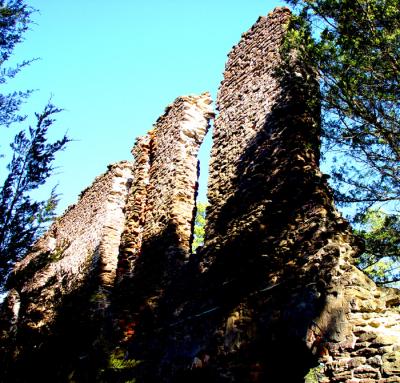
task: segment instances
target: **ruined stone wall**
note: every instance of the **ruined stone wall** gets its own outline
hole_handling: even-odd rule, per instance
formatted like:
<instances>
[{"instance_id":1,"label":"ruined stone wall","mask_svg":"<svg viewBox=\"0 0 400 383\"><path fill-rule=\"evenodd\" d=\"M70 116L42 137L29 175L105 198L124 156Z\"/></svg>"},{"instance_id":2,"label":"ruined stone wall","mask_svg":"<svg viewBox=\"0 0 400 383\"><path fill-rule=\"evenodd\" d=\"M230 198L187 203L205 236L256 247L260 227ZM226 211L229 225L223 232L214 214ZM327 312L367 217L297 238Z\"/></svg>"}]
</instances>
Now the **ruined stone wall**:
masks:
<instances>
[{"instance_id":1,"label":"ruined stone wall","mask_svg":"<svg viewBox=\"0 0 400 383\"><path fill-rule=\"evenodd\" d=\"M154 252L153 244L159 240L163 240L157 251L163 253L168 260L179 263L187 259L191 251L192 234L195 212L195 202L198 186L198 162L197 157L200 146L209 128L210 120L214 115L211 105L210 95L206 93L199 96L183 96L178 98L166 108L165 113L158 119L153 128L147 135L138 139L132 151L134 157L133 182L126 206L126 225L121 241L119 267L120 282L126 276L133 277L136 261L143 251L143 245L151 248L146 252Z\"/></svg>"},{"instance_id":2,"label":"ruined stone wall","mask_svg":"<svg viewBox=\"0 0 400 383\"><path fill-rule=\"evenodd\" d=\"M205 93L199 96L185 96L177 98L157 121L148 135L137 142L133 150L135 161L132 191L126 206L127 222L121 243L120 276L114 298L113 318L118 325L114 327L115 338L119 339L118 348L111 348L109 354L124 353L129 360L134 360L125 347L133 342L137 348L146 353L151 349L152 340L146 337L155 331L155 326L162 321L165 305L172 304L175 287L171 287L172 297L167 299L165 293L183 271L189 262L195 216L195 202L197 194L199 173L197 156L201 144L210 126L210 120L214 115L209 94ZM130 253L129 262L125 261L127 253Z\"/></svg>"},{"instance_id":3,"label":"ruined stone wall","mask_svg":"<svg viewBox=\"0 0 400 383\"><path fill-rule=\"evenodd\" d=\"M136 259L140 254L142 246L143 231L145 220L145 214L149 181L150 157L150 142L151 138L149 134L145 136L138 138L132 150L132 154L134 159L132 183L125 209L125 227L121 239L118 268L117 273L119 282L124 276L129 275L133 272Z\"/></svg>"},{"instance_id":4,"label":"ruined stone wall","mask_svg":"<svg viewBox=\"0 0 400 383\"><path fill-rule=\"evenodd\" d=\"M213 146L211 156L208 196L210 205L207 212L206 245L221 245L221 237L240 235L241 229L250 230L251 221L258 221L259 213L266 208L267 197L264 173L267 169L257 162L250 151L272 134L275 125L283 123L277 116L288 101L294 106L293 98L301 98L296 101L299 108L304 107L305 100L300 87L296 87L295 77L276 73L278 69L284 70L280 52L281 46L290 17L290 11L284 7L276 10L267 17L260 17L256 24L247 32L243 34L240 41L229 54L224 74L224 78L219 89L217 101L218 113L213 134ZM312 147L318 146L318 132L314 131L318 127L318 110L308 113L308 118L314 119L308 125L313 131L299 132L298 134L308 134L308 144ZM304 111L289 111L293 116L288 116L288 121ZM311 83L306 86L311 87L318 93L317 85ZM312 73L303 73L302 81ZM277 148L276 156L282 148ZM254 196L258 193L264 197ZM244 212L243 207L249 210Z\"/></svg>"},{"instance_id":5,"label":"ruined stone wall","mask_svg":"<svg viewBox=\"0 0 400 383\"><path fill-rule=\"evenodd\" d=\"M48 231L34 246L34 251L17 264L10 279L9 284L18 292L21 301L22 321L33 328L38 328L51 324L57 315L56 311L64 297L72 294L86 284L88 278L93 278L93 274L98 276L98 285L107 288L112 286L115 276L120 238L124 225L125 220L123 211L132 175L131 171L132 163L125 161L110 166L106 173L96 178L93 184L81 194L79 201L73 205L59 218L53 223Z\"/></svg>"},{"instance_id":6,"label":"ruined stone wall","mask_svg":"<svg viewBox=\"0 0 400 383\"><path fill-rule=\"evenodd\" d=\"M115 165L94 183L37 244L35 251L17 266L10 284L13 288L6 303L11 329L6 351L13 350L16 363L6 371L15 381L138 382L184 383L189 382L241 383L260 382L323 383L392 383L400 381L400 294L398 290L380 288L352 264L363 247L335 208L327 179L319 170L319 113L318 86L313 69L305 66L296 54L286 61L281 54L281 47L291 15L287 8L277 8L266 17L261 17L230 53L218 97L219 114L216 120L210 174L207 234L204 248L194 257L189 258L197 187L197 153L212 116L209 95L180 97L171 104L148 135L138 140L133 150L135 163L124 162ZM51 337L44 331L53 323Z\"/></svg>"},{"instance_id":7,"label":"ruined stone wall","mask_svg":"<svg viewBox=\"0 0 400 383\"><path fill-rule=\"evenodd\" d=\"M204 94L200 96L187 96L176 99L174 103L167 107L164 115L159 118L150 134L150 167L143 241L149 242L169 231L168 235L173 241L163 249L167 257L173 257L182 261L188 258L191 250L192 230L196 193L197 195L198 165L197 156L200 146L209 127L209 120L214 116L209 94Z\"/></svg>"},{"instance_id":8,"label":"ruined stone wall","mask_svg":"<svg viewBox=\"0 0 400 383\"><path fill-rule=\"evenodd\" d=\"M167 274L187 261L190 253L197 191L198 167L197 154L213 115L209 93L198 96L185 96L177 98L166 110L146 136L138 139L132 151L134 162L123 162L110 166L109 171L96 179L92 186L83 192L78 203L68 209L36 244L34 251L16 266L9 284L12 289L3 307L0 320L1 338L8 347L1 347L0 362L5 366L6 379L26 379L25 370L37 378L63 381L67 375L82 380L97 381L99 372L93 367L101 365L105 374L113 371L107 364L108 352L114 357L112 337L131 332L124 326L150 296L157 302L159 289L169 278ZM44 359L51 360L51 367L36 375L32 372ZM63 350L56 354L57 344L63 344Z\"/></svg>"},{"instance_id":9,"label":"ruined stone wall","mask_svg":"<svg viewBox=\"0 0 400 383\"><path fill-rule=\"evenodd\" d=\"M132 162L125 161L110 165L106 173L96 178L92 185L82 193L77 203L68 208L66 212L53 223L45 235L37 241L31 253L23 260L16 265L7 284L11 290L2 306L0 316L0 363L2 367L0 380L9 382L37 380L50 381L62 381L77 368L72 361L77 361L85 354L80 344L92 344L93 340L102 336L102 321L110 303L110 296L116 274L120 238L125 224L124 208L132 176Z\"/></svg>"},{"instance_id":10,"label":"ruined stone wall","mask_svg":"<svg viewBox=\"0 0 400 383\"><path fill-rule=\"evenodd\" d=\"M225 286L236 284L236 289L225 287L229 291L243 294L226 318L225 327L220 327L226 354L242 353L241 364L256 366L257 381L380 383L400 381L400 360L399 291L395 289L381 289L353 266L353 259L363 248L333 205L332 194L325 177L318 168L319 152L319 126L318 89L312 69L304 66L296 55L288 63L281 58L280 49L290 15L288 10L278 8L266 18L260 18L230 54L217 100L219 111L215 124L209 187L209 207L203 269L214 278L223 278ZM239 364L233 363L227 373L232 381L240 381ZM248 347L255 342L259 345L249 351ZM210 352L207 356L218 358Z\"/></svg>"},{"instance_id":11,"label":"ruined stone wall","mask_svg":"<svg viewBox=\"0 0 400 383\"><path fill-rule=\"evenodd\" d=\"M342 273L330 286L330 291L326 298L326 305L323 311L316 317L307 334L307 342L310 347L318 356L319 366L310 370L307 382L319 382L324 383L335 382L358 383L392 383L400 381L400 293L398 289L388 288L380 288L363 273L356 268L342 265Z\"/></svg>"}]
</instances>

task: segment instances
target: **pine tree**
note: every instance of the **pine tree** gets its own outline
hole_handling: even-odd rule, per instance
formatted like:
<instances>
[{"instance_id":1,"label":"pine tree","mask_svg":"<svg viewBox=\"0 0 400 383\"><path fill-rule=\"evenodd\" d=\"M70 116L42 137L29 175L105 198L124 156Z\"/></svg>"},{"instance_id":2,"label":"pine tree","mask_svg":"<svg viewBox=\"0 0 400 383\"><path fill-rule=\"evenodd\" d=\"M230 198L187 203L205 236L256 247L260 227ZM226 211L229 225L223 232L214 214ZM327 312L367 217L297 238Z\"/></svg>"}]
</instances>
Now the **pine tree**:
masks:
<instances>
[{"instance_id":1,"label":"pine tree","mask_svg":"<svg viewBox=\"0 0 400 383\"><path fill-rule=\"evenodd\" d=\"M47 134L48 130L54 122L53 115L61 111L49 103L41 114L36 114L37 122L35 128L29 127L29 136L22 130L16 135L12 144L13 157L8 167L8 175L0 191L0 277L5 278L13 264L22 258L33 242L41 233L46 224L54 217L54 210L58 201L54 188L47 201L35 201L30 197L30 193L45 183L54 170L52 164L56 153L64 148L69 139L65 136L53 143L48 143Z\"/></svg>"},{"instance_id":2,"label":"pine tree","mask_svg":"<svg viewBox=\"0 0 400 383\"><path fill-rule=\"evenodd\" d=\"M54 171L53 163L56 153L63 149L70 140L65 135L60 139L52 143L48 142L47 132L54 122L54 115L61 111L50 103L44 108L43 112L36 114L36 125L27 129L20 128L21 124L25 122L25 117L19 115L19 108L31 92L27 91L8 94L0 94L0 122L1 128L17 129L18 131L10 145L12 158L7 167L7 174L0 189L0 291L3 289L7 276L15 263L24 257L32 244L43 231L47 223L54 217L54 211L58 201L58 197L54 188L47 200L43 201L36 201L32 196L32 192L45 184ZM31 15L34 10L22 0L12 0L8 1L0 1L0 84L3 84L16 75L25 66L32 61L26 61L14 68L7 68L3 66L11 56L16 45L23 41L23 36L31 22Z\"/></svg>"},{"instance_id":3,"label":"pine tree","mask_svg":"<svg viewBox=\"0 0 400 383\"><path fill-rule=\"evenodd\" d=\"M323 114L324 156L329 160L336 201L343 207L348 207L353 223L360 225L359 234L365 238L369 255L374 251L374 258L399 257L400 231L400 66L400 0L286 0L298 10L292 24L287 41L289 47L298 46L303 60L315 66L320 78ZM385 224L378 230L368 231L372 227L367 223L370 211L386 211ZM387 248L387 235L393 245L388 255L382 250ZM388 274L386 281L391 279Z\"/></svg>"}]
</instances>

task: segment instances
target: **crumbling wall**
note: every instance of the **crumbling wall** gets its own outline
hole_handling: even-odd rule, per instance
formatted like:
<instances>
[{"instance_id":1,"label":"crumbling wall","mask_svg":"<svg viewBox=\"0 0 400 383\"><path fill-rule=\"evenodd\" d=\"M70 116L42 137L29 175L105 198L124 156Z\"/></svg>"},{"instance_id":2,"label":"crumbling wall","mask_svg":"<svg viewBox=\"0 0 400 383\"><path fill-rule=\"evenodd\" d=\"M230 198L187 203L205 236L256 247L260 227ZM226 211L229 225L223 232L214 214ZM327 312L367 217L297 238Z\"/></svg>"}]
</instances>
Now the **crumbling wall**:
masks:
<instances>
[{"instance_id":1,"label":"crumbling wall","mask_svg":"<svg viewBox=\"0 0 400 383\"><path fill-rule=\"evenodd\" d=\"M44 380L64 381L67 377L79 381L113 380L115 356L121 353L113 346L119 332L131 333L125 324L131 325L130 319L149 297L155 302L160 288L169 278L167 274L187 262L190 252L197 191L198 167L197 155L213 114L209 94L178 97L166 110L146 136L138 139L132 151L135 159L133 163L126 161L110 166L109 171L96 179L92 186L83 192L79 201L52 225L47 233L36 243L34 251L16 266L9 284L12 289L3 308L1 330L10 330L5 335L0 359L5 368L2 377L24 381L28 376ZM44 360L51 366L41 370ZM59 344L63 344L62 351L57 350Z\"/></svg>"},{"instance_id":2,"label":"crumbling wall","mask_svg":"<svg viewBox=\"0 0 400 383\"><path fill-rule=\"evenodd\" d=\"M96 321L109 304L109 294L112 288L116 273L120 240L125 221L124 208L132 176L132 162L124 161L110 166L106 173L96 178L92 185L82 193L78 202L67 209L65 213L53 223L44 236L38 240L30 254L16 265L8 283L12 289L3 306L3 315L7 316L7 312L12 313L12 318L3 318L1 342L10 347L1 350L0 355L7 376L6 381L13 381L25 373L32 374L31 368L43 358L61 357L64 353L68 355L71 345L78 342L92 325L94 331L99 331L89 316L95 315ZM51 350L51 345L54 334L64 346L61 350ZM49 361L50 365L41 375L44 376L57 366ZM81 317L86 317L87 323L84 331L80 327Z\"/></svg>"},{"instance_id":3,"label":"crumbling wall","mask_svg":"<svg viewBox=\"0 0 400 383\"><path fill-rule=\"evenodd\" d=\"M211 105L210 95L207 93L200 96L188 96L180 97L171 105L167 107L165 114L158 119L151 133L150 145L151 149L150 158L149 184L148 189L143 237L143 242L152 241L167 231L172 241L161 250L174 262L187 260L191 250L192 230L194 215L195 199L197 194L198 166L197 156L200 146L209 127L209 121L214 115Z\"/></svg>"},{"instance_id":4,"label":"crumbling wall","mask_svg":"<svg viewBox=\"0 0 400 383\"><path fill-rule=\"evenodd\" d=\"M161 253L167 262L178 264L188 259L191 251L192 229L195 213L195 202L197 194L199 173L197 156L201 144L210 126L210 119L214 116L209 93L197 95L179 97L170 105L166 109L164 114L158 119L153 128L147 135L138 139L132 151L134 157L133 182L126 206L126 226L121 240L119 268L120 281L125 277L132 277L138 257L144 252L152 253L156 252ZM156 239L162 237L163 241L156 250L152 247Z\"/></svg>"},{"instance_id":5,"label":"crumbling wall","mask_svg":"<svg viewBox=\"0 0 400 383\"><path fill-rule=\"evenodd\" d=\"M124 276L129 275L134 271L135 262L141 251L147 199L147 194L149 182L150 156L150 143L151 137L149 133L148 135L138 138L132 150L132 154L134 158L132 183L125 208L125 227L121 238L119 258L117 274L119 282Z\"/></svg>"},{"instance_id":6,"label":"crumbling wall","mask_svg":"<svg viewBox=\"0 0 400 383\"><path fill-rule=\"evenodd\" d=\"M319 170L319 123L318 86L312 68L307 68L295 54L290 60L283 60L280 51L290 16L289 9L278 8L266 18L260 18L230 54L217 100L219 112L215 124L209 186L209 200L203 270L233 286L228 291L242 294L242 299L233 305L231 315L227 316L225 329L221 328L226 353L244 353L240 363L256 366L257 381L289 381L365 383L400 381L400 360L399 291L395 289L381 289L353 266L353 259L363 248L333 205L332 194L325 177ZM232 381L240 381L238 372L231 372L239 366L234 363L229 372ZM259 345L248 351L248 345L255 342Z\"/></svg>"},{"instance_id":7,"label":"crumbling wall","mask_svg":"<svg viewBox=\"0 0 400 383\"><path fill-rule=\"evenodd\" d=\"M324 288L338 272L336 251L343 248L348 258L358 249L346 224L334 208L326 180L318 169L319 151L319 121L318 86L311 68L304 68L296 61L284 63L279 54L290 14L287 9L278 9L266 17L262 17L230 54L218 99L219 114L215 123L209 189L210 207L207 213L206 244L203 250L180 268L171 269L165 261L166 239L169 233L161 230L147 240L151 247L142 247L150 262L141 262L129 287L133 291L131 305L123 310L130 313L120 346L129 360L142 362L129 377L144 381L178 382L191 381L230 382L303 381L309 370L318 364L318 357L305 342L311 322L320 316L326 294Z\"/></svg>"},{"instance_id":8,"label":"crumbling wall","mask_svg":"<svg viewBox=\"0 0 400 383\"><path fill-rule=\"evenodd\" d=\"M229 53L223 80L219 89L217 101L218 112L213 133L213 146L211 156L208 194L209 206L207 214L206 245L212 246L218 244L234 235L239 235L246 225L250 231L251 221L258 221L259 215L269 203L267 194L272 192L266 190L266 171L278 168L275 164L270 165L267 160L254 158L258 146L271 137L278 139L280 134L288 129L288 124L293 124L303 117L307 102L311 101L310 92L318 93L318 88L311 70L307 73L299 66L297 75L284 73L285 69L293 71L295 65L290 69L284 67L280 52L284 36L291 14L287 8L279 8L267 17L260 17L255 25L243 35L239 43ZM307 153L311 156L316 156L319 137L319 112L317 104L304 118L309 118L307 126L294 128L293 138L296 134L314 150ZM276 145L276 151L272 156L285 158L289 150L283 145ZM309 158L316 165L318 158Z\"/></svg>"},{"instance_id":9,"label":"crumbling wall","mask_svg":"<svg viewBox=\"0 0 400 383\"><path fill-rule=\"evenodd\" d=\"M323 383L334 382L359 383L391 383L400 381L400 293L398 289L388 288L380 288L363 273L355 268L344 263L337 278L330 284L324 308L311 325L307 335L307 344L318 356L319 366L310 370L308 383L315 381Z\"/></svg>"},{"instance_id":10,"label":"crumbling wall","mask_svg":"<svg viewBox=\"0 0 400 383\"><path fill-rule=\"evenodd\" d=\"M122 353L131 362L141 360L140 370L150 362L149 352L154 352L152 334L156 334L156 327L165 320L163 313L168 305L167 313L173 306L174 297L178 290L184 293L183 284L177 289L174 283L185 270L190 261L193 225L195 218L195 202L197 194L199 170L197 157L200 146L210 126L210 119L214 116L209 93L196 96L186 96L177 98L165 111L145 138L139 140L133 150L140 179L136 174L132 189L126 208L128 219L121 246L120 276L115 295L113 316L117 325L114 326L114 338L119 339L118 346L110 349L109 355ZM128 250L132 255L129 263L124 260L128 243ZM136 348L140 355L129 353L129 348ZM114 372L110 380L119 379Z\"/></svg>"},{"instance_id":11,"label":"crumbling wall","mask_svg":"<svg viewBox=\"0 0 400 383\"><path fill-rule=\"evenodd\" d=\"M121 163L114 166L83 194L79 203L65 214L38 243L36 250L17 266L6 306L13 338L30 344L13 350L19 361L7 376L30 381L35 370L41 380L88 382L194 382L391 383L400 381L400 294L398 290L380 288L353 265L353 259L363 247L335 208L327 179L318 169L320 117L318 85L313 68L306 67L297 53L284 60L281 49L291 14L287 8L277 8L266 17L261 17L230 53L218 97L219 114L215 123L209 186L209 201L205 247L194 257L189 257L197 186L197 153L212 116L209 95L180 97L168 107L147 136L138 140L134 148L135 164ZM53 322L54 339L46 336L45 329ZM36 359L34 349L44 349ZM40 356L53 357L50 363ZM115 279L119 251L117 284Z\"/></svg>"},{"instance_id":12,"label":"crumbling wall","mask_svg":"<svg viewBox=\"0 0 400 383\"><path fill-rule=\"evenodd\" d=\"M63 297L72 293L86 283L87 279L96 269L99 279L99 285L106 287L112 286L115 275L120 237L124 224L124 216L123 211L132 175L131 171L132 163L125 161L110 166L106 173L96 178L93 184L81 194L79 201L73 205L59 218L53 223L48 231L34 246L34 251L15 266L9 284L19 293L24 311L23 320L36 328L50 324L55 318L58 313L54 310L59 304Z\"/></svg>"}]
</instances>

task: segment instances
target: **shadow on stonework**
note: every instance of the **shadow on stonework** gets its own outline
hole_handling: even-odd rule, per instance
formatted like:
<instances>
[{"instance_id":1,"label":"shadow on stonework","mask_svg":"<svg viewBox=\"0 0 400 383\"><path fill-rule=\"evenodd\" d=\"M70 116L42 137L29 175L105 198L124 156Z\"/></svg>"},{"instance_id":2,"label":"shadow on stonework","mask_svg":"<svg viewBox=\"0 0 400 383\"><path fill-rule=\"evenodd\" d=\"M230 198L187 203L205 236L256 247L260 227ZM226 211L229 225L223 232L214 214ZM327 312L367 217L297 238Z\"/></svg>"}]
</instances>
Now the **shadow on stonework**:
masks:
<instances>
[{"instance_id":1,"label":"shadow on stonework","mask_svg":"<svg viewBox=\"0 0 400 383\"><path fill-rule=\"evenodd\" d=\"M108 301L108 292L98 289L98 273L94 273L71 295L64 297L54 324L46 335L21 327L19 333L21 357L9 373L7 382L50 381L54 382L147 383L226 383L283 382L302 383L308 371L317 365L318 345L308 341L309 329L326 305L326 287L330 281L330 273L338 259L337 248L327 245L334 235L348 226L337 221L333 210L329 188L318 170L319 132L311 125L318 126L319 108L310 110L306 102L309 95L293 81L286 79L281 85L291 101L284 101L267 116L264 128L242 154L233 183L233 195L212 224L218 246L210 245L187 261L179 243L176 226L170 223L160 234L145 240L131 276L123 278L111 294L111 307L96 308L94 304ZM336 328L340 317L333 317L328 327Z\"/></svg>"},{"instance_id":2,"label":"shadow on stonework","mask_svg":"<svg viewBox=\"0 0 400 383\"><path fill-rule=\"evenodd\" d=\"M14 352L10 352L6 365L2 365L0 381L9 383L16 382L97 382L96 371L104 361L102 340L104 329L104 316L100 314L98 304L99 300L98 277L96 271L92 270L78 288L69 294L63 296L57 291L59 295L56 310L56 316L50 325L36 328L35 324L41 320L39 311L32 316L25 316L20 319L14 346ZM29 295L29 302L21 293L21 312L25 312L26 306L32 302L36 302L39 296Z\"/></svg>"},{"instance_id":3,"label":"shadow on stonework","mask_svg":"<svg viewBox=\"0 0 400 383\"><path fill-rule=\"evenodd\" d=\"M104 381L117 382L135 379L137 383L163 382L167 383L192 382L286 382L302 383L308 371L317 365L317 358L306 344L309 327L325 306L325 288L330 279L329 272L337 260L335 252L325 251L323 260L316 254L340 228L333 215L330 193L325 180L318 171L319 143L319 106L309 107L306 103L308 94L296 85L302 81L290 81L286 78L281 85L291 101L284 101L267 116L265 127L250 144L241 157L233 187L234 195L222 209L213 227L220 248L208 247L185 263L176 236L176 228L172 224L157 236L146 241L141 255L137 259L133 277L124 280L115 290L114 301L115 335L111 342L116 347L109 353L120 352L125 361L131 361L125 369L110 369L103 375ZM261 210L261 214L254 218L253 212Z\"/></svg>"},{"instance_id":4,"label":"shadow on stonework","mask_svg":"<svg viewBox=\"0 0 400 383\"><path fill-rule=\"evenodd\" d=\"M285 77L280 85L286 98L277 102L278 106L267 116L264 128L248 146L238 162L236 176L233 182L233 195L221 209L212 228L214 243L218 243L219 250L213 247L204 248L203 261L209 270L198 276L195 298L186 304L186 312L177 326L190 327L181 333L191 334L192 348L188 347L198 364L214 371L216 382L302 382L309 369L317 366L318 350L306 346L308 330L325 306L326 286L330 280L330 273L338 259L337 249L326 247L335 234L348 228L344 222L338 222L333 210L331 195L325 179L319 172L319 105L307 102L318 93L317 84L307 84L301 79ZM196 376L198 368L185 369L185 380ZM198 356L199 352L208 355L206 363Z\"/></svg>"},{"instance_id":5,"label":"shadow on stonework","mask_svg":"<svg viewBox=\"0 0 400 383\"><path fill-rule=\"evenodd\" d=\"M102 374L105 382L124 382L130 379L134 379L138 382L149 382L171 381L171 374L164 373L162 365L166 364L170 366L174 365L170 357L170 353L186 355L186 350L179 350L179 345L171 341L171 336L174 332L175 322L179 321L179 312L183 309L182 305L196 293L193 289L196 285L196 267L186 260L186 252L179 247L179 240L176 226L170 223L160 234L144 241L141 252L135 263L134 270L129 277L124 277L114 289L112 309L114 320L114 334L111 342L115 347L109 350L110 354L123 351L125 361L132 361L132 367L117 369L109 369Z\"/></svg>"},{"instance_id":6,"label":"shadow on stonework","mask_svg":"<svg viewBox=\"0 0 400 383\"><path fill-rule=\"evenodd\" d=\"M109 342L114 348L109 350L110 356L119 354L122 361L120 367L103 370L101 381L118 383L136 379L136 382L203 382L205 378L209 382L280 382L283 376L291 382L301 382L300 378L305 376L309 368L315 366L315 359L301 340L306 336L307 325L322 303L317 296L313 286L304 286L299 289L293 278L280 286L271 286L261 258L246 256L256 251L256 247L248 247L246 254L237 251L238 241L233 241L227 245L219 261L214 263L207 272L201 272L201 258L195 256L186 264L179 259L179 250L175 254L178 259L174 259L174 252L165 252L174 236L175 228L171 225L160 235L147 241L143 247L143 254L138 258L134 275L131 279L123 281L116 289L114 298L113 315L116 326L114 336ZM298 295L293 299L293 290Z\"/></svg>"}]
</instances>

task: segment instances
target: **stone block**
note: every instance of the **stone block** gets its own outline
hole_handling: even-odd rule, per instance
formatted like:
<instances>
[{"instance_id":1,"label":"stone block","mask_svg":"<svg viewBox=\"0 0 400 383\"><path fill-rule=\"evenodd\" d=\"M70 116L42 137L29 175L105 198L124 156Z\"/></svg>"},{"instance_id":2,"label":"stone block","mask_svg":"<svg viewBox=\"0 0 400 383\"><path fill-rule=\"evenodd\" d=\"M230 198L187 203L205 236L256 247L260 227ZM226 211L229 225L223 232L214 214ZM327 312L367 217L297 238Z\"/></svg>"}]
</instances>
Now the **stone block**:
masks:
<instances>
[{"instance_id":1,"label":"stone block","mask_svg":"<svg viewBox=\"0 0 400 383\"><path fill-rule=\"evenodd\" d=\"M400 376L400 351L396 351L396 352L387 353L382 356L382 361L383 363L382 368L383 372L386 376L390 376L395 375Z\"/></svg>"}]
</instances>

